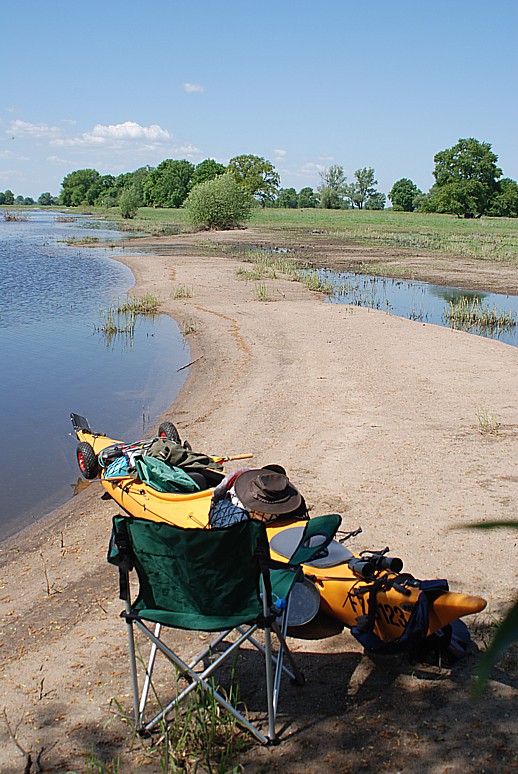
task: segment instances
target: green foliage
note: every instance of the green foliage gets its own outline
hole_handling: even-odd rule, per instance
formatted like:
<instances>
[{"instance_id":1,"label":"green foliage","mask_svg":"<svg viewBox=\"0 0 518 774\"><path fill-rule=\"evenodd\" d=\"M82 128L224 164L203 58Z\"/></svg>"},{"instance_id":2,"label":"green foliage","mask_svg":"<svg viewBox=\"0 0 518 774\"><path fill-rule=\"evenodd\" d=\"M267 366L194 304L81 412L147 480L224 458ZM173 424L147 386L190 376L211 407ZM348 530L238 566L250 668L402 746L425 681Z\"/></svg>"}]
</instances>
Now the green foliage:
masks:
<instances>
[{"instance_id":1,"label":"green foliage","mask_svg":"<svg viewBox=\"0 0 518 774\"><path fill-rule=\"evenodd\" d=\"M133 219L137 213L140 202L140 198L135 186L131 186L131 187L123 189L119 200L120 213L123 219Z\"/></svg>"},{"instance_id":2,"label":"green foliage","mask_svg":"<svg viewBox=\"0 0 518 774\"><path fill-rule=\"evenodd\" d=\"M136 171L121 174L116 178L115 185L111 193L114 195L117 202L123 190L127 188L133 188L138 197L138 205L139 207L144 205L144 200L143 185L151 169L149 166L139 167Z\"/></svg>"},{"instance_id":3,"label":"green foliage","mask_svg":"<svg viewBox=\"0 0 518 774\"><path fill-rule=\"evenodd\" d=\"M185 205L190 221L196 226L208 229L229 229L241 226L250 217L252 204L251 197L243 187L239 185L234 175L227 173L206 181L195 186L188 195Z\"/></svg>"},{"instance_id":4,"label":"green foliage","mask_svg":"<svg viewBox=\"0 0 518 774\"><path fill-rule=\"evenodd\" d=\"M365 210L384 210L386 203L386 198L385 194L381 192L376 191L371 194L365 203Z\"/></svg>"},{"instance_id":5,"label":"green foliage","mask_svg":"<svg viewBox=\"0 0 518 774\"><path fill-rule=\"evenodd\" d=\"M325 209L340 209L344 204L344 199L347 190L346 183L346 177L342 166L338 165L333 165L320 173L321 180L321 184L318 189L320 196L320 206Z\"/></svg>"},{"instance_id":6,"label":"green foliage","mask_svg":"<svg viewBox=\"0 0 518 774\"><path fill-rule=\"evenodd\" d=\"M298 208L298 197L295 188L281 188L278 195L276 202L276 206L281 207L294 208Z\"/></svg>"},{"instance_id":7,"label":"green foliage","mask_svg":"<svg viewBox=\"0 0 518 774\"><path fill-rule=\"evenodd\" d=\"M79 169L65 176L62 183L62 189L60 198L63 205L75 207L84 204L93 205L101 189L102 185L101 177L98 171L91 169Z\"/></svg>"},{"instance_id":8,"label":"green foliage","mask_svg":"<svg viewBox=\"0 0 518 774\"><path fill-rule=\"evenodd\" d=\"M487 188L479 180L463 180L447 183L441 186L434 186L431 190L426 205L427 211L455 214L459 217L472 218L480 216L489 206L490 197Z\"/></svg>"},{"instance_id":9,"label":"green foliage","mask_svg":"<svg viewBox=\"0 0 518 774\"><path fill-rule=\"evenodd\" d=\"M300 190L298 197L298 208L313 208L318 207L319 203L319 199L311 187L305 187Z\"/></svg>"},{"instance_id":10,"label":"green foliage","mask_svg":"<svg viewBox=\"0 0 518 774\"><path fill-rule=\"evenodd\" d=\"M491 203L491 207L488 214L493 216L514 217L518 217L518 184L513 180L509 178L504 178L498 181L498 189Z\"/></svg>"},{"instance_id":11,"label":"green foliage","mask_svg":"<svg viewBox=\"0 0 518 774\"><path fill-rule=\"evenodd\" d=\"M199 163L195 168L192 177L191 184L191 188L200 183L213 179L219 175L224 174L226 170L224 165L215 161L215 160L209 158Z\"/></svg>"},{"instance_id":12,"label":"green foliage","mask_svg":"<svg viewBox=\"0 0 518 774\"><path fill-rule=\"evenodd\" d=\"M38 199L37 202L40 206L51 206L57 204L57 200L48 192L41 193Z\"/></svg>"},{"instance_id":13,"label":"green foliage","mask_svg":"<svg viewBox=\"0 0 518 774\"><path fill-rule=\"evenodd\" d=\"M150 170L143 184L143 196L146 204L157 207L180 207L186 199L194 171L194 166L186 160L178 160L166 159L159 164L156 169Z\"/></svg>"},{"instance_id":14,"label":"green foliage","mask_svg":"<svg viewBox=\"0 0 518 774\"><path fill-rule=\"evenodd\" d=\"M353 207L357 207L358 209L362 209L370 199L374 197L377 192L375 188L377 182L373 168L367 167L356 170L354 174L354 181L345 186L345 197L349 200ZM383 206L378 206L382 203L380 197L377 197L377 206L372 209L383 209L384 205L384 197L383 200Z\"/></svg>"},{"instance_id":15,"label":"green foliage","mask_svg":"<svg viewBox=\"0 0 518 774\"><path fill-rule=\"evenodd\" d=\"M13 192L9 189L6 190L6 191L2 193L0 191L0 205L13 205L15 200L15 198Z\"/></svg>"},{"instance_id":16,"label":"green foliage","mask_svg":"<svg viewBox=\"0 0 518 774\"><path fill-rule=\"evenodd\" d=\"M436 154L434 158L435 165L434 174L436 182L430 193L426 208L438 212L447 212L467 218L478 217L489 211L492 200L498 192L498 179L503 173L496 163L498 158L491 150L491 144L469 138L459 140L456 145Z\"/></svg>"},{"instance_id":17,"label":"green foliage","mask_svg":"<svg viewBox=\"0 0 518 774\"><path fill-rule=\"evenodd\" d=\"M237 182L249 196L255 198L264 206L269 202L274 201L280 184L280 177L271 163L264 158L253 155L242 155L234 157L230 160L227 168L227 172L233 175Z\"/></svg>"},{"instance_id":18,"label":"green foliage","mask_svg":"<svg viewBox=\"0 0 518 774\"><path fill-rule=\"evenodd\" d=\"M410 212L416 210L416 198L423 193L419 189L409 178L402 178L394 183L388 197L392 203L394 210Z\"/></svg>"}]
</instances>

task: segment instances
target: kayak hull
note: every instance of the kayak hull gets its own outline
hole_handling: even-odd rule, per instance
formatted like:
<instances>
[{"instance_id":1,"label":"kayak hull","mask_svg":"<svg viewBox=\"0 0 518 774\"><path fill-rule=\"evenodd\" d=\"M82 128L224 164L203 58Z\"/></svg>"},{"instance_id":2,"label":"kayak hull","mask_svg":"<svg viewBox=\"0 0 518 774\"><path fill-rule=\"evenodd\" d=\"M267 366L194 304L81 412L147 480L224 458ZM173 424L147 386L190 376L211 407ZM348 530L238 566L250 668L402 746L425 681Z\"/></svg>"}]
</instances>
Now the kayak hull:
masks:
<instances>
[{"instance_id":1,"label":"kayak hull","mask_svg":"<svg viewBox=\"0 0 518 774\"><path fill-rule=\"evenodd\" d=\"M111 498L128 514L134 517L169 523L185 528L208 528L208 516L213 489L187 494L162 493L127 475L116 479L106 478L102 469L100 477L102 485ZM319 592L321 609L349 628L356 626L358 617L367 615L369 591L372 585L369 581L356 577L345 560L333 566L325 567L309 564L302 566L305 576L315 584ZM374 633L384 641L389 642L399 638L405 630L421 591L410 586L399 590L393 587L378 591L376 598L376 617ZM430 605L428 636L461 617L477 613L485 608L487 602L482 598L449 591L444 591ZM75 429L78 441L90 444L96 455L108 447L122 442L86 429ZM284 518L266 527L270 544L277 534L294 526L294 522ZM287 561L286 557L271 548L272 559ZM395 573L386 572L387 579L396 579Z\"/></svg>"}]
</instances>

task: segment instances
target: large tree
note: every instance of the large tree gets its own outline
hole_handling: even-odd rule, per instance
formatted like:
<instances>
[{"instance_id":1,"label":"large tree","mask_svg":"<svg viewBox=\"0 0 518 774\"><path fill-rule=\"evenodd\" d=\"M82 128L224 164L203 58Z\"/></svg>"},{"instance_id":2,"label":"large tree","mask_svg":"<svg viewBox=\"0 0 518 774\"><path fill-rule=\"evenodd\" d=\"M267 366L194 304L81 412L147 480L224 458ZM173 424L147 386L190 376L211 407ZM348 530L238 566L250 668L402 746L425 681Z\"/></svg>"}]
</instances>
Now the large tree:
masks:
<instances>
[{"instance_id":1,"label":"large tree","mask_svg":"<svg viewBox=\"0 0 518 774\"><path fill-rule=\"evenodd\" d=\"M350 201L352 206L362 210L367 202L377 194L376 188L377 182L375 175L374 168L367 167L356 170L354 174L354 180L349 184L345 186L345 196ZM378 204L381 201L379 195L375 200ZM373 209L382 209L383 207L377 206Z\"/></svg>"},{"instance_id":2,"label":"large tree","mask_svg":"<svg viewBox=\"0 0 518 774\"><path fill-rule=\"evenodd\" d=\"M197 164L194 170L191 181L191 188L198 184L213 179L219 175L224 174L227 168L222 164L210 158L208 158Z\"/></svg>"},{"instance_id":3,"label":"large tree","mask_svg":"<svg viewBox=\"0 0 518 774\"><path fill-rule=\"evenodd\" d=\"M88 168L74 171L65 176L62 183L62 189L60 197L62 204L66 206L78 206L84 204L93 204L99 192L99 187L101 176L97 170Z\"/></svg>"},{"instance_id":4,"label":"large tree","mask_svg":"<svg viewBox=\"0 0 518 774\"><path fill-rule=\"evenodd\" d=\"M300 191L298 197L298 208L316 208L319 204L319 199L311 187L303 187Z\"/></svg>"},{"instance_id":5,"label":"large tree","mask_svg":"<svg viewBox=\"0 0 518 774\"><path fill-rule=\"evenodd\" d=\"M295 188L291 187L289 188L281 188L278 195L276 202L276 207L287 208L298 208L298 197Z\"/></svg>"},{"instance_id":6,"label":"large tree","mask_svg":"<svg viewBox=\"0 0 518 774\"><path fill-rule=\"evenodd\" d=\"M346 192L346 177L342 166L338 165L333 165L328 168L320 172L321 184L318 188L320 199L320 207L327 209L340 209L343 205Z\"/></svg>"},{"instance_id":7,"label":"large tree","mask_svg":"<svg viewBox=\"0 0 518 774\"><path fill-rule=\"evenodd\" d=\"M518 186L517 182L509 178L503 178L498 181L498 190L492 201L491 207L489 214L495 216L514 217L518 217Z\"/></svg>"},{"instance_id":8,"label":"large tree","mask_svg":"<svg viewBox=\"0 0 518 774\"><path fill-rule=\"evenodd\" d=\"M57 203L56 199L54 198L50 192L44 192L40 194L37 203L41 206L51 206Z\"/></svg>"},{"instance_id":9,"label":"large tree","mask_svg":"<svg viewBox=\"0 0 518 774\"><path fill-rule=\"evenodd\" d=\"M256 199L264 206L269 202L274 201L278 191L280 182L280 178L274 167L269 161L264 158L253 155L240 155L231 159L226 170L233 175L240 186L252 197Z\"/></svg>"},{"instance_id":10,"label":"large tree","mask_svg":"<svg viewBox=\"0 0 518 774\"><path fill-rule=\"evenodd\" d=\"M146 204L157 207L180 207L186 199L194 170L193 164L186 160L178 160L166 159L159 164L156 169L151 169L143 184L144 199Z\"/></svg>"},{"instance_id":11,"label":"large tree","mask_svg":"<svg viewBox=\"0 0 518 774\"><path fill-rule=\"evenodd\" d=\"M490 143L479 141L473 138L459 140L453 147L437 153L434 158L435 168L433 173L436 181L431 191L427 205L429 209L440 212L449 212L465 217L479 217L487 212L491 207L492 200L498 191L498 180L503 172L497 165L498 157L492 152Z\"/></svg>"},{"instance_id":12,"label":"large tree","mask_svg":"<svg viewBox=\"0 0 518 774\"><path fill-rule=\"evenodd\" d=\"M137 169L132 172L124 173L120 174L116 180L116 199L119 200L122 193L125 189L131 188L138 198L138 206L142 206L144 203L143 185L150 171L151 167L145 166Z\"/></svg>"},{"instance_id":13,"label":"large tree","mask_svg":"<svg viewBox=\"0 0 518 774\"><path fill-rule=\"evenodd\" d=\"M416 210L416 197L422 196L422 192L409 178L402 178L394 183L388 197L392 203L394 211L405 211L410 212Z\"/></svg>"}]
</instances>

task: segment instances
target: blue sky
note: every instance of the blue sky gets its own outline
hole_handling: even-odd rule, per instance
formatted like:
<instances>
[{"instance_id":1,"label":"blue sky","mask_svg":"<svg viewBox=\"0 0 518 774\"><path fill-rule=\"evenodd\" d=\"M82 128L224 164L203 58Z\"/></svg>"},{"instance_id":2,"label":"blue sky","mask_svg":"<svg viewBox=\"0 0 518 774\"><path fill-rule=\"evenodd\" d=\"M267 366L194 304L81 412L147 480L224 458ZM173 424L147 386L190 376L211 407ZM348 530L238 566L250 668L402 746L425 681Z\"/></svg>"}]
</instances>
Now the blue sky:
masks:
<instances>
[{"instance_id":1,"label":"blue sky","mask_svg":"<svg viewBox=\"0 0 518 774\"><path fill-rule=\"evenodd\" d=\"M282 187L318 186L320 171L334 163L342 165L349 179L358 167L374 166L380 189L387 193L398 178L409 177L424 191L433 184L433 154L468 136L491 143L505 175L518 180L518 46L518 2L505 0L491 4L478 0L348 1L264 0L260 3L202 0L179 3L172 0L90 0L86 3L57 0L27 0L23 3L2 2L0 38L3 65L0 86L0 189L36 198L43 190L58 195L63 176L76 169L89 167L115 175L170 158L186 158L195 163L209 157L224 163L237 154L251 153L268 158L280 173Z\"/></svg>"}]
</instances>

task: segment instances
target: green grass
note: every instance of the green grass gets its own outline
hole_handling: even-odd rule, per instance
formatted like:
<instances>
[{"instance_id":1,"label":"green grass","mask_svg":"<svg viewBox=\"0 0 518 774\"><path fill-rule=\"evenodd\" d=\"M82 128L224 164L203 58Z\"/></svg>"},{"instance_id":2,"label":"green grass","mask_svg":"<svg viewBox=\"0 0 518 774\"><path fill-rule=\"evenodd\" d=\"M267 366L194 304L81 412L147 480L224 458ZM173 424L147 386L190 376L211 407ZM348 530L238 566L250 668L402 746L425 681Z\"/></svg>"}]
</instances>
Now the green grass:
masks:
<instances>
[{"instance_id":1,"label":"green grass","mask_svg":"<svg viewBox=\"0 0 518 774\"><path fill-rule=\"evenodd\" d=\"M178 285L174 287L172 294L172 298L176 300L186 298L191 298L193 294L193 289L183 285Z\"/></svg>"},{"instance_id":2,"label":"green grass","mask_svg":"<svg viewBox=\"0 0 518 774\"><path fill-rule=\"evenodd\" d=\"M444 318L452 328L469 331L474 329L483 333L491 333L513 329L518 323L512 311L501 311L480 303L479 298L469 298L461 295L458 299L450 301L449 305L444 314Z\"/></svg>"},{"instance_id":3,"label":"green grass","mask_svg":"<svg viewBox=\"0 0 518 774\"><path fill-rule=\"evenodd\" d=\"M313 236L324 235L371 247L439 252L452 255L486 259L518 265L518 219L500 218L483 218L472 220L460 219L450 215L395 212L391 210L376 211L304 209L300 210L256 208L249 225L262 229Z\"/></svg>"},{"instance_id":4,"label":"green grass","mask_svg":"<svg viewBox=\"0 0 518 774\"><path fill-rule=\"evenodd\" d=\"M379 211L263 208L255 207L248 226L278 234L282 240L282 234L317 239L320 235L351 243L383 249L441 253L448 255L496 261L518 266L518 219L500 218L460 219L452 215L396 212L392 210ZM186 210L181 209L165 209L139 208L136 218L129 222L121 220L118 209L101 211L106 218L118 221L120 229L153 235L179 234L193 231L188 222ZM99 214L99 207L94 211Z\"/></svg>"},{"instance_id":5,"label":"green grass","mask_svg":"<svg viewBox=\"0 0 518 774\"><path fill-rule=\"evenodd\" d=\"M270 298L267 285L263 283L258 283L255 287L255 294L256 300L261 301L269 301Z\"/></svg>"},{"instance_id":6,"label":"green grass","mask_svg":"<svg viewBox=\"0 0 518 774\"><path fill-rule=\"evenodd\" d=\"M151 316L155 315L160 311L161 303L157 296L149 294L142 296L128 296L124 302L117 301L116 313L123 314L146 315Z\"/></svg>"}]
</instances>

